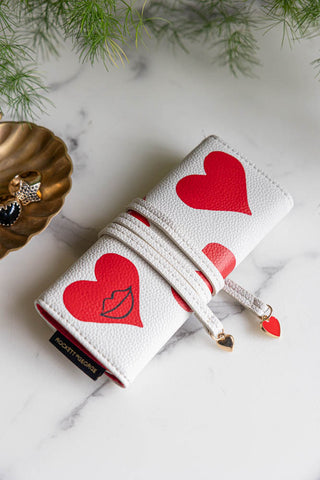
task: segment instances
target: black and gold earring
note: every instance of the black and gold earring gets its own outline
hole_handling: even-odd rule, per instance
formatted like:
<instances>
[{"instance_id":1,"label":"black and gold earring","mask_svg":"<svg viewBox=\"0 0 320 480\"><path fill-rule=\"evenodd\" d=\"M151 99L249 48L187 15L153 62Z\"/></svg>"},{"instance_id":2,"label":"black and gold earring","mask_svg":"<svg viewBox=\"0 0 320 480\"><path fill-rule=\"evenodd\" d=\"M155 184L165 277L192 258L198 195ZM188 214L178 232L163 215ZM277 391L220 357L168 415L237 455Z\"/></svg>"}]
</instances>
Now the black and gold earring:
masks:
<instances>
[{"instance_id":1,"label":"black and gold earring","mask_svg":"<svg viewBox=\"0 0 320 480\"><path fill-rule=\"evenodd\" d=\"M6 227L10 227L20 218L22 208L19 200L18 200L13 196L9 194L5 194L0 196L0 225Z\"/></svg>"},{"instance_id":2,"label":"black and gold earring","mask_svg":"<svg viewBox=\"0 0 320 480\"><path fill-rule=\"evenodd\" d=\"M28 171L17 175L11 180L8 187L10 194L16 197L21 203L24 207L30 203L37 202L41 200L41 194L40 190L41 182L41 176L40 172L36 171Z\"/></svg>"},{"instance_id":3,"label":"black and gold earring","mask_svg":"<svg viewBox=\"0 0 320 480\"><path fill-rule=\"evenodd\" d=\"M22 212L22 207L34 202L37 202L41 200L41 194L40 190L41 182L41 174L37 171L27 171L29 172L24 172L13 177L8 186L9 194L0 195L0 225L6 227L12 227L20 217Z\"/></svg>"}]
</instances>

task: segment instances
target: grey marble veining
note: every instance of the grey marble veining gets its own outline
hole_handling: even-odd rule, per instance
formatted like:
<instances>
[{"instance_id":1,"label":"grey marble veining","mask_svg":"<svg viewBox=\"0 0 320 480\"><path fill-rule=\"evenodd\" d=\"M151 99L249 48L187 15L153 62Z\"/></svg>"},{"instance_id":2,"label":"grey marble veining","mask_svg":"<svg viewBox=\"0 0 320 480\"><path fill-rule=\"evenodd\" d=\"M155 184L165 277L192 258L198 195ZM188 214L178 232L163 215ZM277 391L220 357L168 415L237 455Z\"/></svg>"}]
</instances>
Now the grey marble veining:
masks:
<instances>
[{"instance_id":1,"label":"grey marble veining","mask_svg":"<svg viewBox=\"0 0 320 480\"><path fill-rule=\"evenodd\" d=\"M71 412L66 415L59 423L59 430L66 431L73 428L78 418L81 416L82 412L90 401L101 394L101 392L107 384L108 384L112 381L108 378L104 378L102 382L87 396L75 407L73 408Z\"/></svg>"},{"instance_id":2,"label":"grey marble veining","mask_svg":"<svg viewBox=\"0 0 320 480\"><path fill-rule=\"evenodd\" d=\"M76 72L72 73L66 78L59 81L54 81L48 84L48 87L49 91L54 92L62 88L78 79L84 69L83 70L83 66L81 66Z\"/></svg>"},{"instance_id":3,"label":"grey marble veining","mask_svg":"<svg viewBox=\"0 0 320 480\"><path fill-rule=\"evenodd\" d=\"M98 232L97 230L91 227L84 227L80 225L76 222L72 220L67 217L61 212L50 224L48 228L49 232L59 241L63 242L72 248L78 251L83 251L89 248L94 242L97 238Z\"/></svg>"}]
</instances>

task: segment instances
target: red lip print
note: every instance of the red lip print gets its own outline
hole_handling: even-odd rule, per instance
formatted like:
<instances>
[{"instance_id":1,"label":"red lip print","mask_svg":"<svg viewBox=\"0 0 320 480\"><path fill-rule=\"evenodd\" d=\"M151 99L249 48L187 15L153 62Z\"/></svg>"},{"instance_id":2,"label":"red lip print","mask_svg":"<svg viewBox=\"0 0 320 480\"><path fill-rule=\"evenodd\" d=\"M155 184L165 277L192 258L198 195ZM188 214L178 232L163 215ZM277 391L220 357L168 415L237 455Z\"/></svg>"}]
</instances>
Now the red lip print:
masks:
<instances>
[{"instance_id":1,"label":"red lip print","mask_svg":"<svg viewBox=\"0 0 320 480\"><path fill-rule=\"evenodd\" d=\"M133 308L134 304L134 299L131 286L124 290L116 290L112 292L111 297L106 297L103 301L101 316L108 318L115 319L119 319L127 317L131 312Z\"/></svg>"},{"instance_id":2,"label":"red lip print","mask_svg":"<svg viewBox=\"0 0 320 480\"><path fill-rule=\"evenodd\" d=\"M64 303L68 311L76 318L81 321L87 322L104 323L115 323L131 325L139 327L143 327L139 312L139 277L138 272L133 263L121 255L115 254L105 254L96 262L95 269L95 274L97 281L89 281L85 280L77 281L69 285L64 291L63 298Z\"/></svg>"},{"instance_id":3,"label":"red lip print","mask_svg":"<svg viewBox=\"0 0 320 480\"><path fill-rule=\"evenodd\" d=\"M252 215L251 211L248 204L245 171L241 163L234 157L224 152L218 151L209 153L204 161L204 168L207 175L192 175L184 177L177 183L176 188L177 194L182 201L191 208L216 211L229 211Z\"/></svg>"}]
</instances>

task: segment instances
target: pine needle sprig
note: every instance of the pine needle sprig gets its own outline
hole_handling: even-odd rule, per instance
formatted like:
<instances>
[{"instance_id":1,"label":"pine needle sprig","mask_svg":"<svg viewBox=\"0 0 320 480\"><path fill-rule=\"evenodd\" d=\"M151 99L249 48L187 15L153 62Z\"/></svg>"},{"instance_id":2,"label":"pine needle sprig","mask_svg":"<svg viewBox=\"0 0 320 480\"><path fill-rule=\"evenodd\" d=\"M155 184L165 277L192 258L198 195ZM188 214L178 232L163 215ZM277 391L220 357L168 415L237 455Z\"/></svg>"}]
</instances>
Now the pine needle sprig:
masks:
<instances>
[{"instance_id":1,"label":"pine needle sprig","mask_svg":"<svg viewBox=\"0 0 320 480\"><path fill-rule=\"evenodd\" d=\"M275 26L282 25L283 34L282 39L283 44L286 38L292 47L294 42L314 37L320 36L320 4L319 0L269 0L263 2L262 10L268 25L267 30L271 29ZM312 60L311 64L318 70L317 77L320 72L320 58Z\"/></svg>"},{"instance_id":2,"label":"pine needle sprig","mask_svg":"<svg viewBox=\"0 0 320 480\"><path fill-rule=\"evenodd\" d=\"M121 0L13 0L0 2L0 109L14 117L35 119L46 107L48 90L40 74L37 73L37 63L35 59L40 55L46 59L51 55L58 55L64 42L70 39L74 49L82 62L88 61L92 64L101 60L107 69L112 65L116 66L127 61L126 49L132 41L137 47L142 38L143 33L147 33L143 15L143 7L139 9L134 7L134 3Z\"/></svg>"},{"instance_id":3,"label":"pine needle sprig","mask_svg":"<svg viewBox=\"0 0 320 480\"><path fill-rule=\"evenodd\" d=\"M299 30L298 26L299 22L299 5L300 1L290 0L271 0L264 2L262 9L267 26L266 30L267 32L278 26L282 26L282 46L286 38L290 45L299 38Z\"/></svg>"},{"instance_id":4,"label":"pine needle sprig","mask_svg":"<svg viewBox=\"0 0 320 480\"><path fill-rule=\"evenodd\" d=\"M128 62L128 50L133 46L137 48L151 33L159 40L163 40L188 52L193 43L205 46L213 62L228 67L234 76L241 74L253 77L256 66L260 64L258 56L259 47L256 37L257 30L262 28L267 32L280 25L283 32L282 43L287 39L291 45L298 41L320 36L320 0L312 0L138 0L1 0L0 5L0 108L17 118L36 118L39 113L46 110L48 91L44 80L38 72L38 55L46 58L59 55L66 41L70 42L80 61L93 64L100 60L107 68ZM320 77L320 57L311 62Z\"/></svg>"},{"instance_id":5,"label":"pine needle sprig","mask_svg":"<svg viewBox=\"0 0 320 480\"><path fill-rule=\"evenodd\" d=\"M193 1L177 0L173 2L168 0L151 2L147 10L148 25L158 39L165 38L174 45L178 45L188 53L191 42L206 45L213 51L212 60L228 67L234 75L243 74L252 75L252 67L260 63L257 57L258 45L254 33L256 22L252 2L246 1L227 1L223 0L209 1L203 0ZM170 21L163 21L162 18L170 18Z\"/></svg>"},{"instance_id":6,"label":"pine needle sprig","mask_svg":"<svg viewBox=\"0 0 320 480\"><path fill-rule=\"evenodd\" d=\"M298 21L298 25L302 33L306 32L310 29L316 29L319 35L319 29L318 31L320 19L320 2L317 0L310 0L308 1L303 1L302 4Z\"/></svg>"},{"instance_id":7,"label":"pine needle sprig","mask_svg":"<svg viewBox=\"0 0 320 480\"><path fill-rule=\"evenodd\" d=\"M108 63L117 66L119 62L122 64L128 60L125 50L131 40L137 45L138 41L141 37L144 26L142 14L142 10L135 9L131 3L130 4L122 0L90 0L77 1L73 0L69 1L63 19L63 29L66 38L70 38L78 55L83 62L88 61L92 64L100 59L108 69Z\"/></svg>"},{"instance_id":8,"label":"pine needle sprig","mask_svg":"<svg viewBox=\"0 0 320 480\"><path fill-rule=\"evenodd\" d=\"M17 26L17 18L12 13L10 2L1 2L0 7L0 93L1 103L0 107L1 111L8 113L14 117L23 118L34 118L39 112L44 110L47 100L44 94L47 90L42 78L37 72L37 66L33 56L33 50L16 34Z\"/></svg>"}]
</instances>

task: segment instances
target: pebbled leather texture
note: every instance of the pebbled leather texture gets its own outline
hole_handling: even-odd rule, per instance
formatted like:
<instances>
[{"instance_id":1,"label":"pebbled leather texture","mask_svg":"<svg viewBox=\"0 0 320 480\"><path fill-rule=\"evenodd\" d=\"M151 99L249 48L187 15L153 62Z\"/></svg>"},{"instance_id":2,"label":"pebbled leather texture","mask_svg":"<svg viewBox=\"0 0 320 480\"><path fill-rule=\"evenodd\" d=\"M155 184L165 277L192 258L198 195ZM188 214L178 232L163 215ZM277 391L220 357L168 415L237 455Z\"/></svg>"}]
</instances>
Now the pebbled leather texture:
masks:
<instances>
[{"instance_id":1,"label":"pebbled leather texture","mask_svg":"<svg viewBox=\"0 0 320 480\"><path fill-rule=\"evenodd\" d=\"M202 250L210 243L218 243L229 249L235 257L237 265L248 255L268 232L286 215L293 205L293 201L290 195L253 164L248 161L219 138L212 136L206 139L184 159L182 163L156 186L145 198L168 217L179 227L183 230L190 240ZM177 198L176 186L184 178L197 175L206 178L206 173L204 165L209 154L216 151L223 152L236 158L241 162L245 175L248 203L251 214L247 210L242 195L240 204L245 213L235 211L234 199L232 194L234 190L234 176L225 177L225 189L224 202L225 208L230 210L207 210L208 204L204 203L205 210L193 208L183 202L180 197ZM241 177L241 188L243 193L243 177ZM198 200L198 191L193 191ZM230 180L232 188L227 189ZM207 189L211 183L206 181ZM219 208L223 207L221 201ZM213 188L216 183L212 182Z\"/></svg>"},{"instance_id":2,"label":"pebbled leather texture","mask_svg":"<svg viewBox=\"0 0 320 480\"><path fill-rule=\"evenodd\" d=\"M126 387L187 319L189 314L173 293L170 285L140 256L117 239L102 235L94 245L46 291L36 301L47 313L74 337ZM293 205L292 198L275 182L217 137L212 136L206 139L184 159L182 163L145 196L147 201L166 216L185 234L196 249L206 255L224 277L247 256L264 237L289 211ZM150 221L133 212L133 216L151 228L157 230ZM222 252L226 252L224 262Z\"/></svg>"}]
</instances>

